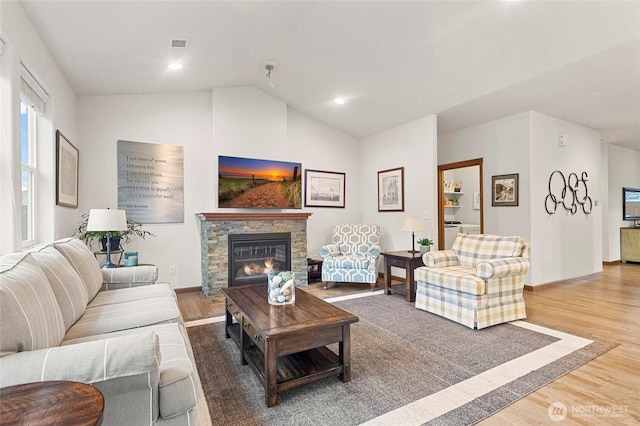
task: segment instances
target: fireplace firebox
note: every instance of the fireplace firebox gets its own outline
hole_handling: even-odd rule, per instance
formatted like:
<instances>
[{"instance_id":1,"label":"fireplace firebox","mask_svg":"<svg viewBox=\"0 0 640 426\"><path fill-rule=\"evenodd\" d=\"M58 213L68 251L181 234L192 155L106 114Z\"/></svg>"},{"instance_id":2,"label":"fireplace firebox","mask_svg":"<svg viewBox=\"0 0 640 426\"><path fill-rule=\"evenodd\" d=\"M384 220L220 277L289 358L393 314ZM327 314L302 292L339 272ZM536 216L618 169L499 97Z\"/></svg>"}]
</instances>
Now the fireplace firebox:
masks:
<instances>
[{"instance_id":1,"label":"fireplace firebox","mask_svg":"<svg viewBox=\"0 0 640 426\"><path fill-rule=\"evenodd\" d=\"M232 286L263 283L266 285L268 272L291 270L291 233L256 233L252 234L228 234L228 285Z\"/></svg>"}]
</instances>

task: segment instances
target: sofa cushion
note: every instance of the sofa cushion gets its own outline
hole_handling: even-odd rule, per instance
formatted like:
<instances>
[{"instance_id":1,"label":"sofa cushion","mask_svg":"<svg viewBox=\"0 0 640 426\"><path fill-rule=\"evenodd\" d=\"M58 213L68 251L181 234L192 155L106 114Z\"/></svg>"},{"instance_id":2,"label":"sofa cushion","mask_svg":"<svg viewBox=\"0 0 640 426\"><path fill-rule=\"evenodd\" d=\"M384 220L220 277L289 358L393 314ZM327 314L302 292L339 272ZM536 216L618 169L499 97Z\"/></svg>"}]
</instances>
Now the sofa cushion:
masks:
<instances>
[{"instance_id":1,"label":"sofa cushion","mask_svg":"<svg viewBox=\"0 0 640 426\"><path fill-rule=\"evenodd\" d=\"M137 287L117 289L99 292L93 300L88 305L88 307L93 307L147 299L157 297L170 297L176 300L176 296L175 292L168 283L156 283L158 284Z\"/></svg>"},{"instance_id":2,"label":"sofa cushion","mask_svg":"<svg viewBox=\"0 0 640 426\"><path fill-rule=\"evenodd\" d=\"M98 261L86 245L81 241L76 238L66 238L54 242L53 244L56 249L62 253L80 276L87 290L88 299L92 300L101 288L102 284L102 275Z\"/></svg>"},{"instance_id":3,"label":"sofa cushion","mask_svg":"<svg viewBox=\"0 0 640 426\"><path fill-rule=\"evenodd\" d=\"M143 374L147 376L148 372L159 369L160 360L159 337L150 330L140 332L134 335L108 336L87 340L83 342L78 341L71 345L64 345L16 354L2 358L0 365L0 385L10 386L15 384L48 380L69 380L90 383L121 377Z\"/></svg>"},{"instance_id":4,"label":"sofa cushion","mask_svg":"<svg viewBox=\"0 0 640 426\"><path fill-rule=\"evenodd\" d=\"M451 249L457 254L459 265L466 267L475 268L479 260L512 257L520 257L522 252L524 241L521 237L515 236L506 237L486 234L472 235L474 234L458 234Z\"/></svg>"},{"instance_id":5,"label":"sofa cushion","mask_svg":"<svg viewBox=\"0 0 640 426\"><path fill-rule=\"evenodd\" d=\"M443 268L436 268L420 267L415 270L415 279L429 283L437 283L438 286L448 289L475 295L484 295L486 290L485 285L485 281L481 278L475 276L475 269L461 266L451 266Z\"/></svg>"},{"instance_id":6,"label":"sofa cushion","mask_svg":"<svg viewBox=\"0 0 640 426\"><path fill-rule=\"evenodd\" d=\"M51 245L45 245L37 248L31 251L32 255L39 265L45 274L56 298L59 307L61 312L66 330L68 329L81 317L85 310L88 302L88 296L86 288L83 283L81 278L64 256Z\"/></svg>"},{"instance_id":7,"label":"sofa cushion","mask_svg":"<svg viewBox=\"0 0 640 426\"><path fill-rule=\"evenodd\" d=\"M335 269L367 269L370 264L369 258L363 256L355 255L341 255L327 258L323 260L323 263L326 263L327 267Z\"/></svg>"},{"instance_id":8,"label":"sofa cushion","mask_svg":"<svg viewBox=\"0 0 640 426\"><path fill-rule=\"evenodd\" d=\"M158 273L158 268L154 265L139 265L139 266L120 268L111 268L101 269L102 277L102 290L108 290L119 289L142 286L146 286L154 283L157 281Z\"/></svg>"},{"instance_id":9,"label":"sofa cushion","mask_svg":"<svg viewBox=\"0 0 640 426\"><path fill-rule=\"evenodd\" d=\"M17 253L4 256L0 258L0 357L15 352L35 350L59 345L64 337L65 329L63 318L55 296L46 276L30 253Z\"/></svg>"},{"instance_id":10,"label":"sofa cushion","mask_svg":"<svg viewBox=\"0 0 640 426\"><path fill-rule=\"evenodd\" d=\"M87 308L84 314L67 332L65 340L136 328L155 324L177 322L181 320L179 309L174 298L165 296L99 306L92 306Z\"/></svg>"},{"instance_id":11,"label":"sofa cushion","mask_svg":"<svg viewBox=\"0 0 640 426\"><path fill-rule=\"evenodd\" d=\"M158 336L161 357L160 362L159 404L160 415L164 418L172 417L196 406L196 396L194 374L194 366L189 351L187 334L182 325L177 323L171 324L159 324L143 327L139 329L121 331L99 336L91 336L65 341L62 345L69 345L78 343L122 336L135 335L152 331Z\"/></svg>"}]
</instances>

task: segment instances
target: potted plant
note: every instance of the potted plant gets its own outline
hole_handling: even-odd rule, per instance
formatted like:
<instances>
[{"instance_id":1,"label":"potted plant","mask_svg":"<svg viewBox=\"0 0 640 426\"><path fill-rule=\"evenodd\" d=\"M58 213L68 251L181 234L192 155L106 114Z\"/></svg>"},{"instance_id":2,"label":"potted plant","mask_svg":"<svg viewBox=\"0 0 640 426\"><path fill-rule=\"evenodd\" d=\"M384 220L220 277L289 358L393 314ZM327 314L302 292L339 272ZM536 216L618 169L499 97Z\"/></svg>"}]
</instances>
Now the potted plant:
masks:
<instances>
[{"instance_id":1,"label":"potted plant","mask_svg":"<svg viewBox=\"0 0 640 426\"><path fill-rule=\"evenodd\" d=\"M111 250L119 250L121 242L128 243L134 238L137 237L144 239L148 236L155 236L154 234L144 229L141 223L128 219L127 220L127 231L115 231L111 232ZM87 226L89 218L89 213L83 214L74 231L74 235L90 247L94 241L102 244L101 250L106 252L106 231L87 231Z\"/></svg>"},{"instance_id":2,"label":"potted plant","mask_svg":"<svg viewBox=\"0 0 640 426\"><path fill-rule=\"evenodd\" d=\"M425 253L429 251L431 246L434 243L433 240L427 238L423 238L419 240L417 240L417 242L420 246L420 251L421 253Z\"/></svg>"}]
</instances>

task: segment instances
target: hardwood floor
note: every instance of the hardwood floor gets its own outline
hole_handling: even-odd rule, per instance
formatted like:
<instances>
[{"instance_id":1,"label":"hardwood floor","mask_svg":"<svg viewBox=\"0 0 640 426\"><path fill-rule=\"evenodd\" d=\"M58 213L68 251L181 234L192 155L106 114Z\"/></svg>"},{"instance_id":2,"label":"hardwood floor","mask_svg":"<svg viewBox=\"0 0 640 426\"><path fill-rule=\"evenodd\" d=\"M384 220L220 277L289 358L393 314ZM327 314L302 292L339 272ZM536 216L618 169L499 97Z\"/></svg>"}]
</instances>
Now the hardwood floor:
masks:
<instances>
[{"instance_id":1,"label":"hardwood floor","mask_svg":"<svg viewBox=\"0 0 640 426\"><path fill-rule=\"evenodd\" d=\"M620 343L614 349L520 400L483 421L480 425L542 425L546 424L577 425L625 425L640 424L640 264L614 264L605 266L602 275L525 293L525 299L528 321L578 335ZM178 294L178 301L185 320L200 319L224 314L224 298L210 301L200 292ZM367 286L342 283L325 290L320 283L312 283L305 289L313 294L321 296L337 296L358 291L369 291ZM567 408L566 418L559 422L553 421L548 412L550 404L561 403ZM377 289L383 288L379 281Z\"/></svg>"}]
</instances>

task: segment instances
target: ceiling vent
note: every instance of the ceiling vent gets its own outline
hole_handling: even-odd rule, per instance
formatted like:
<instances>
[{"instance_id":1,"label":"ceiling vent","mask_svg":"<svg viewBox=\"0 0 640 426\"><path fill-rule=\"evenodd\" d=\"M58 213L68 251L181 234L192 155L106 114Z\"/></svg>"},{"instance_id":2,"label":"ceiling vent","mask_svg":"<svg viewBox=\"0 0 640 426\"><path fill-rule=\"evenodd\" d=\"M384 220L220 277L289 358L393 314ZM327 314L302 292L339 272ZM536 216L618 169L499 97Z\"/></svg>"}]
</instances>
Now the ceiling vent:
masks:
<instances>
[{"instance_id":1,"label":"ceiling vent","mask_svg":"<svg viewBox=\"0 0 640 426\"><path fill-rule=\"evenodd\" d=\"M183 39L172 39L170 43L169 52L169 57L175 60L182 59L185 55L187 51L187 40Z\"/></svg>"},{"instance_id":2,"label":"ceiling vent","mask_svg":"<svg viewBox=\"0 0 640 426\"><path fill-rule=\"evenodd\" d=\"M186 48L187 44L187 40L176 39L172 39L174 40L171 40L171 47L174 48Z\"/></svg>"},{"instance_id":3,"label":"ceiling vent","mask_svg":"<svg viewBox=\"0 0 640 426\"><path fill-rule=\"evenodd\" d=\"M188 41L185 39L170 39L170 45L168 49L168 57L169 63L178 64L183 64L186 59Z\"/></svg>"}]
</instances>

